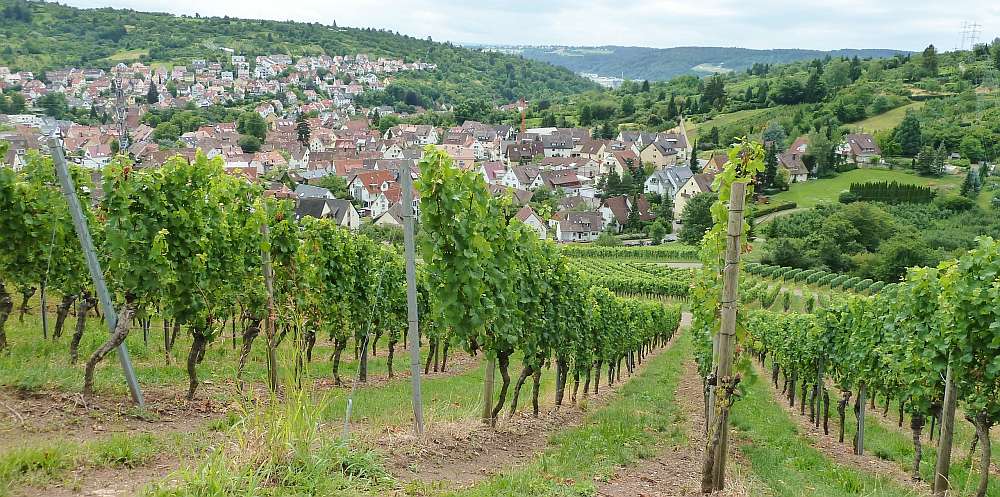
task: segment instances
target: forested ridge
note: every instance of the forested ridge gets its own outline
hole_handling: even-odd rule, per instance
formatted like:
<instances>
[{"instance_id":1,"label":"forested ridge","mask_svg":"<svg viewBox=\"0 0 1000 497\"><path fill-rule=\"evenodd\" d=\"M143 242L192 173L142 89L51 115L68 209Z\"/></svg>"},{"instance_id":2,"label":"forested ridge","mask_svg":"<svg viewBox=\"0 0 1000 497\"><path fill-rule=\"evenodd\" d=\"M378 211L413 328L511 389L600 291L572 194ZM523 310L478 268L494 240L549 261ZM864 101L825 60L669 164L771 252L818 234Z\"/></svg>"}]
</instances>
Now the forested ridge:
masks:
<instances>
[{"instance_id":1,"label":"forested ridge","mask_svg":"<svg viewBox=\"0 0 1000 497\"><path fill-rule=\"evenodd\" d=\"M340 27L331 18L329 24L213 17L194 17L111 8L79 9L54 3L0 0L0 65L16 70L40 71L67 67L108 68L119 62L141 61L145 63L188 64L192 58L228 61L229 54L221 49L228 48L251 59L255 55L288 54L293 56L366 54L370 57L389 57L437 64L437 70L396 75L395 84L414 88L430 100L453 101L474 98L484 98L506 103L522 97L534 99L578 92L597 87L566 69L514 56L479 51L377 29Z\"/></svg>"},{"instance_id":2,"label":"forested ridge","mask_svg":"<svg viewBox=\"0 0 1000 497\"><path fill-rule=\"evenodd\" d=\"M828 51L799 49L780 49L760 50L732 47L682 47L660 48L616 46L595 47L524 47L522 53L525 57L565 67L577 72L589 72L607 76L623 76L629 79L666 80L683 75L705 76L714 71L741 71L757 64L781 64L827 57L852 57L869 58L890 57L906 51L886 49L845 49Z\"/></svg>"}]
</instances>

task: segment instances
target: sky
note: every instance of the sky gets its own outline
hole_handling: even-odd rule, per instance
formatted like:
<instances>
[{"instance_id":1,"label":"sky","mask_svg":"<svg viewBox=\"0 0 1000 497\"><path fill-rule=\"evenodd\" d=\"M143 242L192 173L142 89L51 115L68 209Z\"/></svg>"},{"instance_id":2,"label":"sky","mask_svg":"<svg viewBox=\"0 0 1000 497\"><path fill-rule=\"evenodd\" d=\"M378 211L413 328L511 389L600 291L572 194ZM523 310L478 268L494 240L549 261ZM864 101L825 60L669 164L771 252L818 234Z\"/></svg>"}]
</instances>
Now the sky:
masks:
<instances>
[{"instance_id":1,"label":"sky","mask_svg":"<svg viewBox=\"0 0 1000 497\"><path fill-rule=\"evenodd\" d=\"M149 11L280 20L295 20L355 27L376 27L418 37L464 44L545 45L617 45L653 47L696 46L732 46L761 49L776 48L836 49L843 48L886 48L917 51L932 43L940 50L951 50L961 45L963 20L981 24L980 41L1000 36L1000 1L980 0L953 0L944 2L925 0L628 0L421 0L399 1L359 0L103 0L62 0L76 7L115 7Z\"/></svg>"}]
</instances>

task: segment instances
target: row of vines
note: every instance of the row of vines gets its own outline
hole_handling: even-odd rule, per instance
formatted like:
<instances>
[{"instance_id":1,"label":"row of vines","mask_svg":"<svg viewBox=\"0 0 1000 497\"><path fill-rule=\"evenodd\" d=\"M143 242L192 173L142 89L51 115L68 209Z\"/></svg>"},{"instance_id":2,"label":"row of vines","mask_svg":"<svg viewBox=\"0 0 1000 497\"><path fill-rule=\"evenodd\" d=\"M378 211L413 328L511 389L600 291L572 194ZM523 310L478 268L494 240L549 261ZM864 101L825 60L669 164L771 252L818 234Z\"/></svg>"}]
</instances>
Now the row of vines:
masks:
<instances>
[{"instance_id":1,"label":"row of vines","mask_svg":"<svg viewBox=\"0 0 1000 497\"><path fill-rule=\"evenodd\" d=\"M591 284L604 287L620 295L631 295L661 298L686 298L690 285L690 270L676 269L651 263L626 262L604 259L572 258L569 263L571 267L579 271L585 280Z\"/></svg>"},{"instance_id":2,"label":"row of vines","mask_svg":"<svg viewBox=\"0 0 1000 497\"><path fill-rule=\"evenodd\" d=\"M532 230L514 219L515 210L509 197L494 198L478 174L453 167L451 157L429 146L420 164L421 224L425 235L422 253L434 294L439 297L439 321L451 331L452 339L472 350L481 350L502 375L498 401L483 419L494 423L504 404L511 381L509 367L512 354L522 352L523 367L513 393L513 413L520 386L532 375L537 389L539 370L554 358L556 374L556 405L561 403L571 369L574 377L573 398L582 375L585 393L593 375L596 390L604 364L609 380L620 378L623 370L631 371L653 347L669 340L679 324L679 309L648 301L624 299L580 276L552 243L540 241ZM488 371L484 392L493 392Z\"/></svg>"},{"instance_id":3,"label":"row of vines","mask_svg":"<svg viewBox=\"0 0 1000 497\"><path fill-rule=\"evenodd\" d=\"M562 250L563 254L569 257L580 257L654 261L698 261L698 248L694 246L677 244L650 246L602 246L575 244L563 246Z\"/></svg>"},{"instance_id":4,"label":"row of vines","mask_svg":"<svg viewBox=\"0 0 1000 497\"><path fill-rule=\"evenodd\" d=\"M406 289L403 257L394 249L320 219L295 217L293 200L274 198L259 185L225 174L220 160L199 155L192 162L177 157L154 169L136 169L120 158L103 170L102 198L89 198L95 188L80 171L73 171L106 276L120 310L118 331L86 361L84 394L92 395L94 367L138 325L148 334L153 315L161 319L166 362L181 330L191 335L191 348L187 356L188 398L193 398L199 385L198 368L207 348L229 327L242 338L237 375L240 385L255 338L264 335L272 383L277 365L274 350L289 336L297 349L296 374L311 359L317 336L328 337L334 346L330 373L339 384L341 355L352 342L359 359L359 380L366 381L368 348L385 338L390 376L394 351L406 328ZM557 403L561 403L569 375L573 375L573 399L583 382L584 393L596 389L605 366L609 382L632 370L647 352L671 337L681 317L677 307L621 297L580 276L553 243L541 241L516 220L509 199L493 199L479 178L456 170L446 156L430 149L421 164L422 230L426 235L417 279L420 328L431 357L447 356L449 344L498 361L504 381L492 418L494 422L507 397L509 357L519 351L524 365L510 405L513 413L521 384L533 377L536 411L538 382L542 369L554 364L557 375ZM0 350L7 347L4 325L14 306L7 284L26 297L43 284L61 297L53 339L59 339L70 308L78 304L77 324L70 346L73 361L88 312L96 302L63 197L56 184L51 160L35 154L20 172L0 167Z\"/></svg>"},{"instance_id":5,"label":"row of vines","mask_svg":"<svg viewBox=\"0 0 1000 497\"><path fill-rule=\"evenodd\" d=\"M811 315L754 311L745 319L749 349L762 360L771 359L773 383L777 386L779 373L785 376L785 391L793 403L797 391L801 397L800 409L808 408L818 427L821 411L825 429L829 412L828 379L844 393L837 407L841 421L840 438L843 442L844 415L852 395L857 413L862 392L873 398L879 393L898 402L900 420L905 412L910 414L915 452L913 478L920 479L921 434L928 420L941 419L944 402L946 372L950 368L959 405L976 430L978 443L983 449L977 495L986 495L991 459L990 429L1000 418L1000 243L984 237L974 250L937 268L911 268L905 282L885 288L879 295L836 297L827 307Z\"/></svg>"},{"instance_id":6,"label":"row of vines","mask_svg":"<svg viewBox=\"0 0 1000 497\"><path fill-rule=\"evenodd\" d=\"M885 282L830 272L818 269L805 269L756 263L744 263L743 268L748 274L788 282L794 282L812 285L817 287L874 294L878 293L888 286Z\"/></svg>"}]
</instances>

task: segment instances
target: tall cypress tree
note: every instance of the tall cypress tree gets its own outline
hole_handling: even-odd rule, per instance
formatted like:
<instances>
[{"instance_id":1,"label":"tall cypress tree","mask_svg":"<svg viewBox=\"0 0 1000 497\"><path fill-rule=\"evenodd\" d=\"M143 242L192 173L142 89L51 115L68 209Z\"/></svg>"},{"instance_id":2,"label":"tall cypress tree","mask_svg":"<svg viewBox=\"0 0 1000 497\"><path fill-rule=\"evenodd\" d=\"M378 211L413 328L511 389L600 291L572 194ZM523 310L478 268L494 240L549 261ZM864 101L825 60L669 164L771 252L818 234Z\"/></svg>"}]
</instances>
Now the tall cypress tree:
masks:
<instances>
[{"instance_id":1,"label":"tall cypress tree","mask_svg":"<svg viewBox=\"0 0 1000 497\"><path fill-rule=\"evenodd\" d=\"M900 147L900 150L903 155L912 157L918 154L922 145L922 140L920 122L913 112L908 112L904 118L896 128L894 132L894 139Z\"/></svg>"},{"instance_id":2,"label":"tall cypress tree","mask_svg":"<svg viewBox=\"0 0 1000 497\"><path fill-rule=\"evenodd\" d=\"M943 140L934 154L934 160L929 172L931 176L942 177L945 173L945 164L947 153Z\"/></svg>"},{"instance_id":3,"label":"tall cypress tree","mask_svg":"<svg viewBox=\"0 0 1000 497\"><path fill-rule=\"evenodd\" d=\"M772 142L765 156L765 167L763 180L765 187L769 187L773 186L777 173L778 163L776 145Z\"/></svg>"}]
</instances>

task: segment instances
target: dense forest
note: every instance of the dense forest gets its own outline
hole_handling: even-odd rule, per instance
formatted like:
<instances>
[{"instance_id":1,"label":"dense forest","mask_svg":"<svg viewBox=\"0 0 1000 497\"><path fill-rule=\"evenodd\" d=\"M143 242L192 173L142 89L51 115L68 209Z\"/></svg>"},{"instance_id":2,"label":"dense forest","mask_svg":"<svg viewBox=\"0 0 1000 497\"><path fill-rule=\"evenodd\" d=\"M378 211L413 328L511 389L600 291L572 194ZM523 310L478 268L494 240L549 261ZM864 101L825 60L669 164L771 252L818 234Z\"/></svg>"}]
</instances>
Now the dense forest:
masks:
<instances>
[{"instance_id":1,"label":"dense forest","mask_svg":"<svg viewBox=\"0 0 1000 497\"><path fill-rule=\"evenodd\" d=\"M53 3L0 0L0 64L18 70L40 71L72 66L108 68L119 62L141 61L145 63L186 64L193 58L223 61L229 60L223 46L249 56L277 53L296 56L366 54L372 57L390 57L438 64L437 70L406 73L398 76L395 84L404 89L393 94L422 104L458 102L471 99L491 99L498 103L512 102L519 98L540 99L583 91L597 87L566 69L514 56L484 52L380 30L338 27L334 21L330 24L249 20L226 17L193 17L115 9L79 9Z\"/></svg>"},{"instance_id":2,"label":"dense forest","mask_svg":"<svg viewBox=\"0 0 1000 497\"><path fill-rule=\"evenodd\" d=\"M614 46L594 47L524 47L520 53L528 58L566 67L576 72L588 72L608 76L623 76L628 79L645 80L668 80L681 75L705 76L715 72L742 71L756 64L781 64L827 57L850 57L871 58L888 57L906 53L898 50L878 49L847 49L827 51L798 49L783 49L761 50L731 47L688 47L658 48Z\"/></svg>"}]
</instances>

